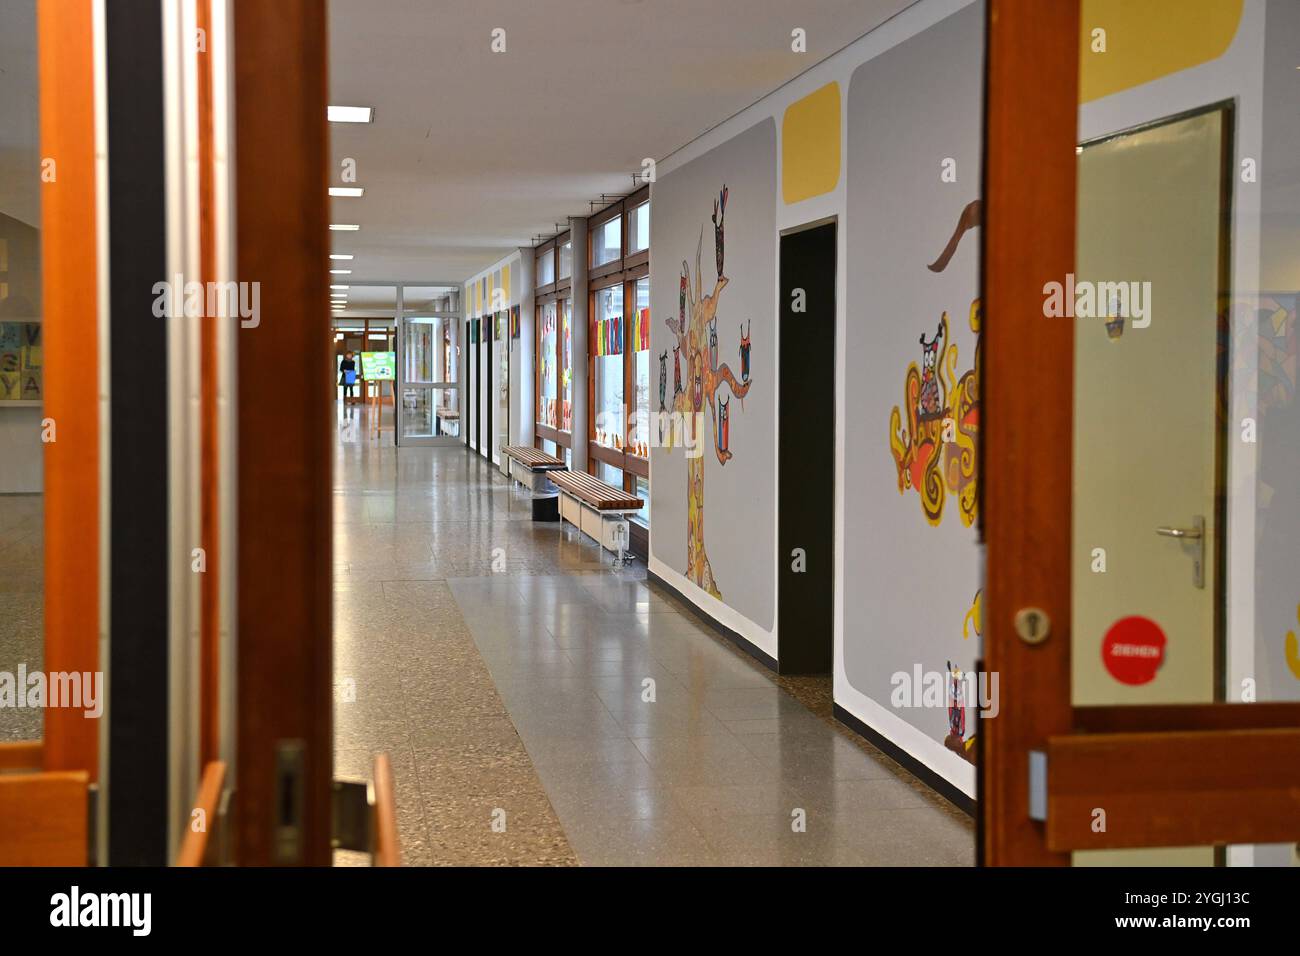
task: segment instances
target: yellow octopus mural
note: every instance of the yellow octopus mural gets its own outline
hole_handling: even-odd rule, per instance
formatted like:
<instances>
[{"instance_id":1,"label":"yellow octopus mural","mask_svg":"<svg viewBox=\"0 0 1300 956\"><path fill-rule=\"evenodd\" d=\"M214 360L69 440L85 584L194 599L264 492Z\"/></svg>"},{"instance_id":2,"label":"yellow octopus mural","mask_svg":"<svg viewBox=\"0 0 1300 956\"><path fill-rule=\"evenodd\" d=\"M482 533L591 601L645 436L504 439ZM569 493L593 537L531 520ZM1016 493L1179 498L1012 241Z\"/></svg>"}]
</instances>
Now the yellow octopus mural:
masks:
<instances>
[{"instance_id":1,"label":"yellow octopus mural","mask_svg":"<svg viewBox=\"0 0 1300 956\"><path fill-rule=\"evenodd\" d=\"M950 341L949 313L943 312L932 339L921 334L922 364L910 363L905 376L903 405L893 407L890 416L890 446L896 467L900 495L912 487L919 493L923 514L933 527L941 523L948 495L956 496L962 523L969 528L977 515L977 449L980 407L981 299L975 298L969 308L968 325L976 335L974 365L958 377L958 347ZM954 233L943 253L929 268L936 272L944 270L964 232L980 224L980 200L967 205Z\"/></svg>"},{"instance_id":2,"label":"yellow octopus mural","mask_svg":"<svg viewBox=\"0 0 1300 956\"><path fill-rule=\"evenodd\" d=\"M698 242L693 283L688 263L683 260L680 287L679 315L666 323L676 338L674 388L671 408L690 432L691 447L699 448L705 408L709 413L714 439L711 445L721 466L733 457L729 449L729 401L723 401L721 392L724 385L742 402L752 384L749 375L749 345L744 339L740 349L742 376L739 381L726 363L718 364L717 314L720 295L729 281L724 272L724 219L729 190L724 185L715 201L713 215L717 277L712 294L703 294L701 265L703 230ZM714 597L722 598L706 552L704 520L704 455L687 456L687 577ZM666 391L666 356L661 368L661 409ZM687 360L686 387L682 387L679 369L682 354Z\"/></svg>"}]
</instances>

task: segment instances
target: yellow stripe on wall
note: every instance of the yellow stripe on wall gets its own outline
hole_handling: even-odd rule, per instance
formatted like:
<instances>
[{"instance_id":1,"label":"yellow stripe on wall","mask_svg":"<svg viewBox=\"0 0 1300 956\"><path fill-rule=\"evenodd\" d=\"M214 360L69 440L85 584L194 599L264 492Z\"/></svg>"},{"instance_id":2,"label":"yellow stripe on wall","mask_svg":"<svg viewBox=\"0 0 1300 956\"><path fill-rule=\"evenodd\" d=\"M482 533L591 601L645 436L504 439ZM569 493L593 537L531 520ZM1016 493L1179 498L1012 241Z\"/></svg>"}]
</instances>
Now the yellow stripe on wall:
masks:
<instances>
[{"instance_id":1,"label":"yellow stripe on wall","mask_svg":"<svg viewBox=\"0 0 1300 956\"><path fill-rule=\"evenodd\" d=\"M1216 59L1228 49L1239 28L1244 0L1082 0L1080 30L1080 103L1089 102ZM1094 30L1105 30L1105 52L1094 52Z\"/></svg>"},{"instance_id":2,"label":"yellow stripe on wall","mask_svg":"<svg viewBox=\"0 0 1300 956\"><path fill-rule=\"evenodd\" d=\"M784 203L791 204L830 192L838 185L841 170L840 95L838 83L831 82L787 107L782 121L782 187Z\"/></svg>"}]
</instances>

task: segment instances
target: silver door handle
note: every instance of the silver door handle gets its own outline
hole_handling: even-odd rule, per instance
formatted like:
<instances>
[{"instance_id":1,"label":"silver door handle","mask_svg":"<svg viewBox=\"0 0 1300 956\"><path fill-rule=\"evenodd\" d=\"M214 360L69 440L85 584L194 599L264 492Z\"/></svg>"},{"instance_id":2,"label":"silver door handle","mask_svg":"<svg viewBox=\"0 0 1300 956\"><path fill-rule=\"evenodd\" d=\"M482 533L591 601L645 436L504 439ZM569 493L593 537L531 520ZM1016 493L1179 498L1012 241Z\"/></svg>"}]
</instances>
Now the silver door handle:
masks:
<instances>
[{"instance_id":1,"label":"silver door handle","mask_svg":"<svg viewBox=\"0 0 1300 956\"><path fill-rule=\"evenodd\" d=\"M1193 587L1204 589L1205 585L1205 520L1203 516L1197 514L1193 519L1192 528L1182 528L1167 526L1160 526L1155 529L1158 535L1175 538L1181 541L1190 541L1195 542L1196 546L1193 556Z\"/></svg>"}]
</instances>

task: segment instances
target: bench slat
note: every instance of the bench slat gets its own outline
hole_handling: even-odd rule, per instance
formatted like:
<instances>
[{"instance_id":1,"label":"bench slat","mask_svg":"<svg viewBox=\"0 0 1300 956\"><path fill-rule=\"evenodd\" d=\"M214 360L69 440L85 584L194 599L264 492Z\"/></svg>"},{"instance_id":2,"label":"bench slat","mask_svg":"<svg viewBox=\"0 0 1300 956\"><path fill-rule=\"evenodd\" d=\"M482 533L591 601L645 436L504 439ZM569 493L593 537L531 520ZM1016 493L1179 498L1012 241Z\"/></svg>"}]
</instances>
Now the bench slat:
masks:
<instances>
[{"instance_id":1,"label":"bench slat","mask_svg":"<svg viewBox=\"0 0 1300 956\"><path fill-rule=\"evenodd\" d=\"M529 468L566 468L565 462L557 457L551 455L529 446L508 446L502 449L503 453Z\"/></svg>"},{"instance_id":2,"label":"bench slat","mask_svg":"<svg viewBox=\"0 0 1300 956\"><path fill-rule=\"evenodd\" d=\"M629 495L622 489L611 485L585 473L566 471L550 476L552 483L599 510L629 510L640 509L644 503L641 498Z\"/></svg>"}]
</instances>

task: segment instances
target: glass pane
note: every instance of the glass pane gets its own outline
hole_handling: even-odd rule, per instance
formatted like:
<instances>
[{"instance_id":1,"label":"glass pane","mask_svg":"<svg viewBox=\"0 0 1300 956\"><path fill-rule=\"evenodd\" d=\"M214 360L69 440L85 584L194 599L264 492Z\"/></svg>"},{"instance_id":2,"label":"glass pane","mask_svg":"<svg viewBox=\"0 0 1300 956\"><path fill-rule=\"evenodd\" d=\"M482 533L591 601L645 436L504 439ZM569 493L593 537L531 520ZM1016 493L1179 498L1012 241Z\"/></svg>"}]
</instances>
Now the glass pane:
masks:
<instances>
[{"instance_id":1,"label":"glass pane","mask_svg":"<svg viewBox=\"0 0 1300 956\"><path fill-rule=\"evenodd\" d=\"M460 437L458 390L454 388L404 388L403 393L403 437L416 438L445 436L450 437Z\"/></svg>"},{"instance_id":2,"label":"glass pane","mask_svg":"<svg viewBox=\"0 0 1300 956\"><path fill-rule=\"evenodd\" d=\"M561 377L562 381L561 420L561 431L572 432L572 352L571 348L572 338L572 299L566 299L561 301L562 332Z\"/></svg>"},{"instance_id":3,"label":"glass pane","mask_svg":"<svg viewBox=\"0 0 1300 956\"><path fill-rule=\"evenodd\" d=\"M403 360L407 382L412 385L456 381L456 355L460 354L456 349L460 336L460 320L438 317L415 317L406 320L406 355Z\"/></svg>"},{"instance_id":4,"label":"glass pane","mask_svg":"<svg viewBox=\"0 0 1300 956\"><path fill-rule=\"evenodd\" d=\"M432 383L440 380L435 377L435 370L442 353L437 324L439 320L419 318L406 320L404 346L404 375L407 383Z\"/></svg>"},{"instance_id":5,"label":"glass pane","mask_svg":"<svg viewBox=\"0 0 1300 956\"><path fill-rule=\"evenodd\" d=\"M41 247L41 192L35 2L18 0L0 5L0 75L4 93L0 98L0 429L4 439L0 451L0 672L12 675L24 668L28 673L43 672L43 454L42 433L44 376ZM37 739L42 736L42 708L0 706L0 741ZM94 326L93 302L86 320Z\"/></svg>"},{"instance_id":6,"label":"glass pane","mask_svg":"<svg viewBox=\"0 0 1300 956\"><path fill-rule=\"evenodd\" d=\"M538 365L541 384L539 408L537 410L537 421L554 428L558 428L558 413L557 409L558 387L556 307L554 302L544 304L539 311L539 329L538 336L539 346Z\"/></svg>"},{"instance_id":7,"label":"glass pane","mask_svg":"<svg viewBox=\"0 0 1300 956\"><path fill-rule=\"evenodd\" d=\"M592 236L592 253L591 266L599 266L621 258L621 239L622 217L616 216L610 220L596 227Z\"/></svg>"},{"instance_id":8,"label":"glass pane","mask_svg":"<svg viewBox=\"0 0 1300 956\"><path fill-rule=\"evenodd\" d=\"M635 286L636 302L632 332L632 344L635 349L634 383L635 387L635 416L630 428L631 452L641 457L649 458L650 424L650 361L649 342L650 332L649 277L637 281Z\"/></svg>"},{"instance_id":9,"label":"glass pane","mask_svg":"<svg viewBox=\"0 0 1300 956\"><path fill-rule=\"evenodd\" d=\"M624 440L623 295L622 284L596 291L592 341L590 347L594 376L594 389L593 394L595 431L594 440L605 446L622 449Z\"/></svg>"},{"instance_id":10,"label":"glass pane","mask_svg":"<svg viewBox=\"0 0 1300 956\"><path fill-rule=\"evenodd\" d=\"M536 258L536 286L544 286L555 282L555 254L552 248Z\"/></svg>"},{"instance_id":11,"label":"glass pane","mask_svg":"<svg viewBox=\"0 0 1300 956\"><path fill-rule=\"evenodd\" d=\"M560 249L558 278L563 279L570 278L572 274L572 241L564 243Z\"/></svg>"},{"instance_id":12,"label":"glass pane","mask_svg":"<svg viewBox=\"0 0 1300 956\"><path fill-rule=\"evenodd\" d=\"M597 462L597 466L596 477L605 482L619 488L623 488L623 474L622 470L607 463L603 462Z\"/></svg>"},{"instance_id":13,"label":"glass pane","mask_svg":"<svg viewBox=\"0 0 1300 956\"><path fill-rule=\"evenodd\" d=\"M498 351L498 360L499 404L497 412L497 420L500 448L510 445L510 411L509 342L508 338L501 338L494 346ZM503 325L508 333L509 314L503 316Z\"/></svg>"},{"instance_id":14,"label":"glass pane","mask_svg":"<svg viewBox=\"0 0 1300 956\"><path fill-rule=\"evenodd\" d=\"M644 503L642 508L632 518L648 527L650 520L650 487L648 479L638 476L635 480L636 488L635 492L637 497L641 498Z\"/></svg>"},{"instance_id":15,"label":"glass pane","mask_svg":"<svg viewBox=\"0 0 1300 956\"><path fill-rule=\"evenodd\" d=\"M629 215L628 235L629 239L629 253L639 252L649 248L650 240L650 202L646 201L632 209Z\"/></svg>"}]
</instances>

